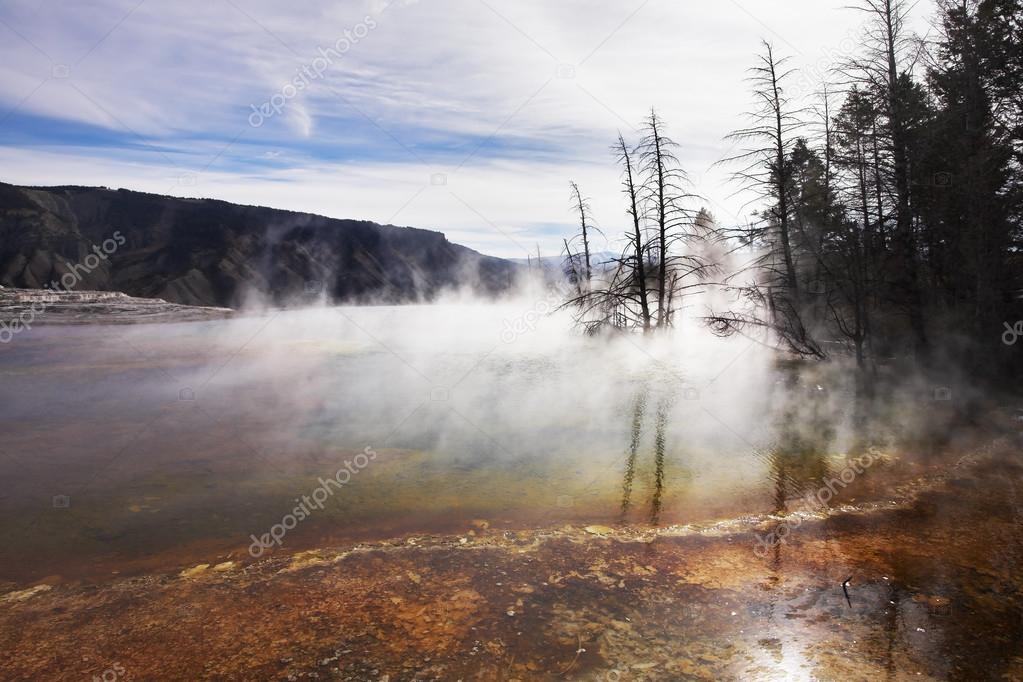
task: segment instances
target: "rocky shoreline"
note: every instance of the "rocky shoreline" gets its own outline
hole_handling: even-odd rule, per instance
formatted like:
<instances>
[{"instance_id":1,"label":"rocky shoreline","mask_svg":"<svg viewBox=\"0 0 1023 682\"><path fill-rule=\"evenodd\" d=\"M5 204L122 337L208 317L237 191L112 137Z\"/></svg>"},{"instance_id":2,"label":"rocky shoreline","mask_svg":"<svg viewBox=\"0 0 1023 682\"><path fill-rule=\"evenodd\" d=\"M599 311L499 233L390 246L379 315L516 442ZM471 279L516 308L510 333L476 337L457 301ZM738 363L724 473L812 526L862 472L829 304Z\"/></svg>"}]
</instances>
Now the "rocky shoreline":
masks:
<instances>
[{"instance_id":1,"label":"rocky shoreline","mask_svg":"<svg viewBox=\"0 0 1023 682\"><path fill-rule=\"evenodd\" d=\"M1015 680L1023 671L1023 661L1012 641L1020 612L1018 567L1020 528L1014 487L1021 471L1018 462L983 458L963 462L915 491L904 503L808 519L766 558L755 555L750 528L675 529L584 527L509 531L494 529L481 520L462 536L422 537L287 554L251 563L231 556L174 573L149 575L97 585L45 581L0 597L0 644L7 653L3 667L14 679L82 679L118 665L136 679L417 680L567 680L866 679L975 679L984 671Z\"/></svg>"}]
</instances>

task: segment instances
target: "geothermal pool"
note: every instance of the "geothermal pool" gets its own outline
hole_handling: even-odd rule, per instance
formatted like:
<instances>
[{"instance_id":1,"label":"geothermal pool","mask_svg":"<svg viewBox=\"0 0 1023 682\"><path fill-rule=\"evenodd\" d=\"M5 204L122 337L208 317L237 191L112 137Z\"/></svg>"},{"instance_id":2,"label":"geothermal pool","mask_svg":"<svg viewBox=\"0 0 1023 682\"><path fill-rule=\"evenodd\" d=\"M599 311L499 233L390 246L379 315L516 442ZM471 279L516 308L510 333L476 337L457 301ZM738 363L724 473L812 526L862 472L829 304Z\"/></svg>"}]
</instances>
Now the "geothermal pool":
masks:
<instances>
[{"instance_id":1,"label":"geothermal pool","mask_svg":"<svg viewBox=\"0 0 1023 682\"><path fill-rule=\"evenodd\" d=\"M191 324L44 328L19 338L0 354L5 396L0 412L4 428L4 511L32 522L6 525L3 546L20 548L4 565L8 578L25 579L69 571L74 564L100 578L110 562L145 562L198 547L232 549L254 535L258 538L299 508L303 511L271 549L301 549L327 541L459 529L474 518L510 527L571 522L665 523L713 520L744 511L770 511L773 492L768 451L773 437L769 415L774 390L756 353L746 344L724 344L727 350L688 364L675 347L577 338L563 318L534 318L515 335L508 324L531 309L449 305L437 307L327 309ZM819 468L840 451L821 451ZM823 394L815 408L830 409Z\"/></svg>"},{"instance_id":2,"label":"geothermal pool","mask_svg":"<svg viewBox=\"0 0 1023 682\"><path fill-rule=\"evenodd\" d=\"M0 478L0 636L15 676L99 675L116 662L141 680L159 670L173 678L325 675L350 679L722 679L964 679L982 668L958 649L979 646L1005 675L1021 675L1020 547L1019 428L1011 407L993 406L980 421L959 424L954 401L936 400L927 382L884 395L884 407L863 419L853 389L833 373L779 366L755 340L716 340L694 324L673 339L587 339L541 299L495 306L461 302L433 306L326 308L187 323L37 327L0 348ZM76 658L66 625L97 651ZM256 646L238 631L245 623L272 645ZM128 630L168 626L146 640ZM203 647L189 649L186 634L202 632Z\"/></svg>"}]
</instances>

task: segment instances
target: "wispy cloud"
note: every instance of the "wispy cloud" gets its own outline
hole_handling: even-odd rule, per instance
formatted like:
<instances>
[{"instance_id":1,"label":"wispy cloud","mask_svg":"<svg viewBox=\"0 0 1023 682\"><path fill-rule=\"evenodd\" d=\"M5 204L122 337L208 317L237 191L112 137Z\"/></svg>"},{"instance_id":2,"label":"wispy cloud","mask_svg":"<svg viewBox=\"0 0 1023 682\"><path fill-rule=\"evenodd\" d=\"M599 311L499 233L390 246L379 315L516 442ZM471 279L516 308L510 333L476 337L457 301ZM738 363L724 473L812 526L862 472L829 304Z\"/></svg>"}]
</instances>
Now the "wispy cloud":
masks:
<instances>
[{"instance_id":1,"label":"wispy cloud","mask_svg":"<svg viewBox=\"0 0 1023 682\"><path fill-rule=\"evenodd\" d=\"M760 0L756 3L668 3L661 0L598 7L580 0L566 2L473 0L306 2L299 9L266 0L172 3L132 0L46 3L16 0L0 7L4 59L0 61L0 141L6 148L5 181L117 185L173 193L222 192L225 199L384 221L400 209L401 222L450 231L473 247L509 255L522 255L492 240L492 229L477 217L464 219L464 205L433 200L429 191L409 200L437 172L473 188L463 196L492 220L513 226L546 225L536 236L549 251L559 243L549 225L570 225L565 188L570 177L584 183L605 224L622 219L615 172L606 150L619 128L628 131L652 105L659 107L683 147L684 160L714 210L725 220L740 220L718 173L706 169L725 152L721 137L738 123L748 99L742 79L765 26L799 61L814 62L826 46L841 41L855 19L835 0ZM261 126L250 127L250 113L317 65L317 57L341 45L348 47ZM183 172L199 174L193 186L162 187L156 177L175 177ZM288 192L267 191L286 184Z\"/></svg>"}]
</instances>

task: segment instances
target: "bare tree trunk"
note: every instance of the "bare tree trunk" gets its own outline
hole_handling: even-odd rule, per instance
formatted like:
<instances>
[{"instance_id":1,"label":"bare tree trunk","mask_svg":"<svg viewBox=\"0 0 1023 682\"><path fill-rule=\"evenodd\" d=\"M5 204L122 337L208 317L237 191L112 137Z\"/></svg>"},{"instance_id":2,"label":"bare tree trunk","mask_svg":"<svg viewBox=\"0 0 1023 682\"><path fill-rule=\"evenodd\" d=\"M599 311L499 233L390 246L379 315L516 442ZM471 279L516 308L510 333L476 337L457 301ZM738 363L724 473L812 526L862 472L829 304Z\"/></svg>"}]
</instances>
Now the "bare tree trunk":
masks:
<instances>
[{"instance_id":1,"label":"bare tree trunk","mask_svg":"<svg viewBox=\"0 0 1023 682\"><path fill-rule=\"evenodd\" d=\"M623 137L619 132L617 151L626 171L625 180L625 189L629 199L629 207L628 211L632 218L634 231L632 237L634 256L636 260L635 271L639 287L639 294L643 328L645 333L651 329L651 316L647 290L646 257L640 224L640 215L638 207L638 193L634 178L631 156Z\"/></svg>"},{"instance_id":2,"label":"bare tree trunk","mask_svg":"<svg viewBox=\"0 0 1023 682\"><path fill-rule=\"evenodd\" d=\"M654 162L656 167L655 190L657 197L657 219L659 256L657 280L658 284L658 296L657 327L665 325L665 296L667 288L667 221L666 182L661 139L656 115L651 111L650 124L655 153Z\"/></svg>"},{"instance_id":3,"label":"bare tree trunk","mask_svg":"<svg viewBox=\"0 0 1023 682\"><path fill-rule=\"evenodd\" d=\"M786 283L792 293L794 299L798 300L799 296L798 284L790 240L790 227L789 223L790 209L788 198L787 176L785 172L786 160L786 152L783 133L782 106L775 60L772 46L766 43L768 68L770 69L771 105L774 111L774 131L775 161L776 167L774 176L775 188L778 201L778 215L780 234L786 271Z\"/></svg>"},{"instance_id":4,"label":"bare tree trunk","mask_svg":"<svg viewBox=\"0 0 1023 682\"><path fill-rule=\"evenodd\" d=\"M883 182L881 170L881 163L876 122L876 119L873 124L872 133L873 161L874 186L877 217L878 233L881 238L883 243L887 243L885 227L885 220L883 200Z\"/></svg>"},{"instance_id":5,"label":"bare tree trunk","mask_svg":"<svg viewBox=\"0 0 1023 682\"><path fill-rule=\"evenodd\" d=\"M900 262L896 264L903 273L902 277L910 326L914 336L916 355L921 358L926 358L929 345L924 324L922 297L919 281L916 242L914 235L910 201L910 182L907 144L907 126L902 109L902 96L898 70L897 47L900 40L902 27L901 0L880 0L875 10L882 24L886 80L886 100L894 170L894 181L896 197L896 237Z\"/></svg>"},{"instance_id":6,"label":"bare tree trunk","mask_svg":"<svg viewBox=\"0 0 1023 682\"><path fill-rule=\"evenodd\" d=\"M873 255L873 231L871 227L871 218L869 206L869 195L867 171L866 151L863 147L862 140L857 140L857 165L860 200L860 207L863 223L863 259L860 274L863 284L862 300L863 310L863 330L864 340L869 343L871 338L870 304L872 295L872 286L871 269L874 264Z\"/></svg>"},{"instance_id":7,"label":"bare tree trunk","mask_svg":"<svg viewBox=\"0 0 1023 682\"><path fill-rule=\"evenodd\" d=\"M570 249L567 239L564 239L564 248L571 267L572 278L575 282L578 295L582 297L583 293L580 274L575 263L575 258Z\"/></svg>"},{"instance_id":8,"label":"bare tree trunk","mask_svg":"<svg viewBox=\"0 0 1023 682\"><path fill-rule=\"evenodd\" d=\"M584 249L584 271L587 288L589 287L592 277L591 263L588 236L587 213L587 204L582 196L578 186L575 182L571 182L571 187L580 219L581 225L581 231Z\"/></svg>"},{"instance_id":9,"label":"bare tree trunk","mask_svg":"<svg viewBox=\"0 0 1023 682\"><path fill-rule=\"evenodd\" d=\"M830 111L830 98L827 84L825 84L823 91L823 116L824 130L825 191L825 200L829 205L832 197L833 173L832 167L834 157L833 134L833 124Z\"/></svg>"}]
</instances>

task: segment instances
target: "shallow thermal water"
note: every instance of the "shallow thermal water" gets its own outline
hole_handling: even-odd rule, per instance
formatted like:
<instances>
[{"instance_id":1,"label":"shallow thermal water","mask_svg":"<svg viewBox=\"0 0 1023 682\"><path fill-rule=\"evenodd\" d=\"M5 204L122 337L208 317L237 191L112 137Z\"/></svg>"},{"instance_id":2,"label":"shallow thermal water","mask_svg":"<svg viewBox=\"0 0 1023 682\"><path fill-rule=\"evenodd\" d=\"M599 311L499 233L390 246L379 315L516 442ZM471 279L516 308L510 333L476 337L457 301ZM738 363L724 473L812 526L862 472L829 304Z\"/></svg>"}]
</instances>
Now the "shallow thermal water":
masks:
<instances>
[{"instance_id":1,"label":"shallow thermal water","mask_svg":"<svg viewBox=\"0 0 1023 682\"><path fill-rule=\"evenodd\" d=\"M3 479L10 482L0 498L6 519L2 547L19 551L3 563L6 577L23 578L70 571L74 563L116 556L118 561L149 558L190 545L234 547L267 531L353 458L342 489L329 484L330 504L317 503L281 545L299 549L328 537L359 537L460 527L479 516L501 524L554 524L566 521L655 523L704 520L771 508L770 466L755 453L773 438L766 414L772 388L747 344L724 343L712 354L690 363L673 348L618 342L611 351L603 341L577 338L559 317L535 319L530 308L454 306L334 309L201 323L123 327L56 327L39 329L0 349ZM520 335L510 327L521 317Z\"/></svg>"},{"instance_id":2,"label":"shallow thermal water","mask_svg":"<svg viewBox=\"0 0 1023 682\"><path fill-rule=\"evenodd\" d=\"M38 327L0 348L0 593L0 642L20 653L11 664L21 675L50 677L64 645L55 614L66 613L78 636L107 651L64 670L97 675L117 660L143 679L161 669L169 679L295 677L317 672L344 679L873 679L976 679L984 661L962 662L950 653L945 612L954 606L976 636L1009 638L996 670L1015 676L1023 630L1014 579L1002 570L1019 558L1018 429L1009 415L950 438L930 435L926 425L950 420L954 406L924 390L891 400L886 424L863 428L846 387L825 377L779 371L757 344L743 339L719 340L694 327L671 339L585 339L541 299L518 304L337 308L165 325ZM221 642L196 651L174 638L194 626L214 640L202 613L212 613ZM170 627L133 641L109 629L118 618ZM273 602L276 616L253 618L255 592ZM313 611L331 627L295 630ZM970 541L1002 546L995 563ZM993 580L1003 601L986 601ZM841 586L855 575L853 600ZM252 640L234 632L249 622ZM175 665L157 660L164 646ZM999 498L997 512L977 512Z\"/></svg>"}]
</instances>

